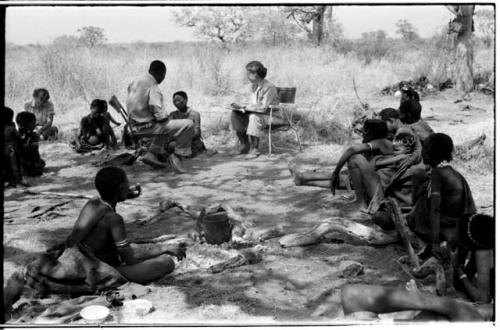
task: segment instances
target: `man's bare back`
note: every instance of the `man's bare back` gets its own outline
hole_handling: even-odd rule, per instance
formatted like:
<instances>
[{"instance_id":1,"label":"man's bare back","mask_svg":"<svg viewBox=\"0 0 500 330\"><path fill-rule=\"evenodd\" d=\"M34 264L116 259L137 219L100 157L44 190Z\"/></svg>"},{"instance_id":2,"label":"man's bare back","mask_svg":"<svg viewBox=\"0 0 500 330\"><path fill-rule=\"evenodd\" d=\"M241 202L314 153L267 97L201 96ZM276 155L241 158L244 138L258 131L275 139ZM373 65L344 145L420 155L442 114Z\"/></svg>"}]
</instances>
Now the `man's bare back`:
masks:
<instances>
[{"instance_id":1,"label":"man's bare back","mask_svg":"<svg viewBox=\"0 0 500 330\"><path fill-rule=\"evenodd\" d=\"M72 240L76 242L80 242L94 253L96 257L112 266L116 267L121 263L119 257L111 232L111 228L110 223L113 218L118 217L122 218L112 209L110 205L97 198L90 201L84 206L76 223L72 235Z\"/></svg>"},{"instance_id":2,"label":"man's bare back","mask_svg":"<svg viewBox=\"0 0 500 330\"><path fill-rule=\"evenodd\" d=\"M464 196L465 189L464 184L465 181L460 173L459 173L450 166L445 166L433 169L433 179L432 185L437 188L439 187L441 194L441 216L457 217L462 215L464 211L464 200L466 196Z\"/></svg>"}]
</instances>

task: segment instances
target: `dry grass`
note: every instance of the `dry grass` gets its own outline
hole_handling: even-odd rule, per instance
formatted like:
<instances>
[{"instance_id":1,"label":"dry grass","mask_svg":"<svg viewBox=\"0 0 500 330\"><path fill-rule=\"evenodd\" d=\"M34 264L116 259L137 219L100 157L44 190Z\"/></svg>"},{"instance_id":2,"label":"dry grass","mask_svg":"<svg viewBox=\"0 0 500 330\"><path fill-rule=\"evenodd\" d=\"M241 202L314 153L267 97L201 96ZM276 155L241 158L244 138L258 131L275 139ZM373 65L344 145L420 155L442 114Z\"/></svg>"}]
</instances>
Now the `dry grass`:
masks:
<instances>
[{"instance_id":1,"label":"dry grass","mask_svg":"<svg viewBox=\"0 0 500 330\"><path fill-rule=\"evenodd\" d=\"M16 111L21 110L23 102L29 98L33 89L42 86L48 88L57 111L55 122L65 134L78 126L80 118L87 113L90 101L95 98L107 99L114 94L121 100L125 101L127 85L131 80L145 72L150 61L156 59L166 61L168 69L167 77L161 88L164 93L166 106L169 111L174 110L169 97L177 90L185 90L189 96L191 106L202 113L205 134L212 134L229 128L227 113L221 107L235 100L242 100L248 89L248 85L244 75L244 67L247 62L256 59L261 61L269 68L268 79L279 86L297 86L297 109L306 117L302 122L301 133L306 141L326 141L337 143L344 141L349 137L346 130L350 123L354 109L359 106L352 89L352 78L356 79L359 94L363 97L377 97L380 89L401 80L411 79L424 74L432 81L441 80L447 66L444 55L439 55L439 48L409 47L403 51L393 49L390 55L381 59L371 60L368 65L353 52L340 54L330 46L315 48L307 44L290 46L268 47L249 45L222 49L213 45L180 42L167 44L143 44L110 45L93 49L66 47L57 45L21 47L17 46L6 48L6 103ZM482 74L492 76L493 68L493 53L491 49L476 51L476 70Z\"/></svg>"}]
</instances>

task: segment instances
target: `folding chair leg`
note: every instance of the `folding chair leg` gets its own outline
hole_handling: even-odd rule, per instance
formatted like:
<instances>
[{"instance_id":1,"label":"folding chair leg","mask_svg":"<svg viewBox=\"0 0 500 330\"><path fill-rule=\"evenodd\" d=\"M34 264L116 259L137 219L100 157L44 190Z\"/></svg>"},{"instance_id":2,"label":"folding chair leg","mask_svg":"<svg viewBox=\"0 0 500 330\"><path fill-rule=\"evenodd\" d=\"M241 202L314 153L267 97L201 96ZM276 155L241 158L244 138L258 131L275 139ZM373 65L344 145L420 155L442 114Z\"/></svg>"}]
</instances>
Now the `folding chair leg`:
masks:
<instances>
[{"instance_id":1,"label":"folding chair leg","mask_svg":"<svg viewBox=\"0 0 500 330\"><path fill-rule=\"evenodd\" d=\"M302 147L300 138L296 130L297 129L292 128L293 133L294 132L297 142L299 146L299 151L302 151Z\"/></svg>"},{"instance_id":2,"label":"folding chair leg","mask_svg":"<svg viewBox=\"0 0 500 330\"><path fill-rule=\"evenodd\" d=\"M270 114L268 125L268 156L271 156L272 154L272 113L273 111L271 107Z\"/></svg>"}]
</instances>

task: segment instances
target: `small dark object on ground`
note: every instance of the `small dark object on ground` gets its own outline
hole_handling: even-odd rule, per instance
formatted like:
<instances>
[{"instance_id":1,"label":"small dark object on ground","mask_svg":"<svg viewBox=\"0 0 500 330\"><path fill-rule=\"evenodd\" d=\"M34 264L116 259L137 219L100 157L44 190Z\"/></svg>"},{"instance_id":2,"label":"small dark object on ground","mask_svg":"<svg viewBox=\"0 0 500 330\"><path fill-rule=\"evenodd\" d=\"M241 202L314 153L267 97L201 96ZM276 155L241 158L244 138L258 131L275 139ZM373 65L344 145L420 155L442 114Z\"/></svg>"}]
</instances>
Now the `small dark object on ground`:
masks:
<instances>
[{"instance_id":1,"label":"small dark object on ground","mask_svg":"<svg viewBox=\"0 0 500 330\"><path fill-rule=\"evenodd\" d=\"M364 274L364 268L362 264L356 262L348 266L342 271L342 275L338 276L342 278L347 278L359 276Z\"/></svg>"}]
</instances>

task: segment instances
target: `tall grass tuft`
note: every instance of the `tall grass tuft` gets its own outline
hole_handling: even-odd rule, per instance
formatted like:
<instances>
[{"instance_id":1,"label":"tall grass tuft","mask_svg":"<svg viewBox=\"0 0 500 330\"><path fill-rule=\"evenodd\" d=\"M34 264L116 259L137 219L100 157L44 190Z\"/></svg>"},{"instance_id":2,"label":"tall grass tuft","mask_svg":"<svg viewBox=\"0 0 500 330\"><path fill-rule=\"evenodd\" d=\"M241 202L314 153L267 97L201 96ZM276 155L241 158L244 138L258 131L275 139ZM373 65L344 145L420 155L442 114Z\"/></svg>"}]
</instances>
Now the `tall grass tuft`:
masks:
<instances>
[{"instance_id":1,"label":"tall grass tuft","mask_svg":"<svg viewBox=\"0 0 500 330\"><path fill-rule=\"evenodd\" d=\"M165 107L172 112L171 94L180 89L188 92L190 105L202 113L202 123L206 134L217 134L222 130L229 130L228 112L222 108L230 102L245 100L249 87L245 75L245 64L253 60L260 60L268 69L268 79L279 87L297 87L296 108L303 118L300 132L304 140L341 143L349 139L348 129L355 109L359 104L353 91L353 77L356 82L358 93L364 97L376 98L383 87L402 80L413 79L426 74L431 82L440 81L449 75L449 59L435 40L405 47L401 43L397 43L366 60L367 54L361 53L354 46L349 49L327 45L312 48L309 44L296 43L283 46L266 46L257 44L235 45L224 48L205 43L155 43L111 44L91 49L64 45L8 46L6 50L5 102L19 112L25 100L29 99L33 89L39 87L48 88L56 108L55 122L63 132L68 132L77 127L81 117L87 114L91 100L95 98L107 99L114 94L124 103L128 84L135 78L145 73L151 60L164 60L167 65L167 77L160 87L164 94ZM493 80L493 52L491 48L476 50L475 68L482 77Z\"/></svg>"}]
</instances>

